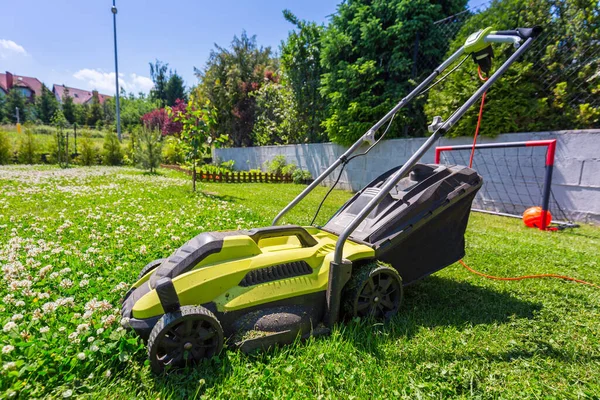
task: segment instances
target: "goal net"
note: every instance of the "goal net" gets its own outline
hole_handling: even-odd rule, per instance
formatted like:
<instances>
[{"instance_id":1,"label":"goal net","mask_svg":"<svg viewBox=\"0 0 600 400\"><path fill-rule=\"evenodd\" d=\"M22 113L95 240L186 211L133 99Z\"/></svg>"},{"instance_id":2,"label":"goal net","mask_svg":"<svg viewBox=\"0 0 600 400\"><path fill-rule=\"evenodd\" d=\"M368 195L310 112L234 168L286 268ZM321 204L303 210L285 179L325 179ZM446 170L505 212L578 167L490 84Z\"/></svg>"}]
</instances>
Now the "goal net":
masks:
<instances>
[{"instance_id":1,"label":"goal net","mask_svg":"<svg viewBox=\"0 0 600 400\"><path fill-rule=\"evenodd\" d=\"M472 168L476 170L484 179L484 183L474 200L472 210L482 212L520 218L525 210L531 207L538 206L542 208L542 225L539 229L547 229L550 222L561 227L576 226L571 223L563 209L554 196L551 185L556 145L556 140L538 140L534 141L513 142L484 144L477 144L474 151ZM445 164L469 165L473 145L437 146L435 154L435 162ZM549 210L552 217L552 222L544 217Z\"/></svg>"}]
</instances>

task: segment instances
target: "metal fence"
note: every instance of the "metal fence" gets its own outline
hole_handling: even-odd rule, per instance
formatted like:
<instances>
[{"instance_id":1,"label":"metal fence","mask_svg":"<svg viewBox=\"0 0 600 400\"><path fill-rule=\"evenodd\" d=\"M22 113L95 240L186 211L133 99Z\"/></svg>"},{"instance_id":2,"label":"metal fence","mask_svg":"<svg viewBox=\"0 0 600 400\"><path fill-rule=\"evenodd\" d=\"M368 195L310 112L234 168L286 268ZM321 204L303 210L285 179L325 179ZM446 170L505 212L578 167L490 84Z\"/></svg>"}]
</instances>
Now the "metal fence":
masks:
<instances>
[{"instance_id":1,"label":"metal fence","mask_svg":"<svg viewBox=\"0 0 600 400\"><path fill-rule=\"evenodd\" d=\"M576 125L555 122L552 126L543 126L544 129L600 128L600 38L583 39L574 37L565 37L564 30L553 29L553 25L549 25L536 40L524 60L532 63L532 73L535 77L538 90L536 98L547 98L560 102L554 109L562 109L565 114L578 115ZM447 54L461 29L470 19L476 16L481 19L480 26L495 25L493 21L486 22L486 10L491 6L501 4L501 0L496 2L488 2L435 22L432 27L433 34L445 38L439 45L443 46L438 53ZM430 57L430 50L423 48L417 36L413 53L413 80L420 81L438 66L441 60ZM576 7L569 3L556 0L544 0L554 7L562 7L562 12L567 14L571 11L564 7ZM413 122L420 126L424 135L428 121L417 120ZM516 27L499 27L499 29L510 29ZM600 6L596 11L600 14Z\"/></svg>"}]
</instances>

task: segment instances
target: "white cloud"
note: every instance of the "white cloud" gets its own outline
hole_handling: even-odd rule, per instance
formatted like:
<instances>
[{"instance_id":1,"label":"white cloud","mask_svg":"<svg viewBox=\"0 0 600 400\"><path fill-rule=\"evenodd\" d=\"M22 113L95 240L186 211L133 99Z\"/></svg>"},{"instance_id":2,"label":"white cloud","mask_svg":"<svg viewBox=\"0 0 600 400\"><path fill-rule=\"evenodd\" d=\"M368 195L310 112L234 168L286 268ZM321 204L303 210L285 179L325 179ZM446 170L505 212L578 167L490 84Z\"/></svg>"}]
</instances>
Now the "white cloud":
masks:
<instances>
[{"instance_id":1,"label":"white cloud","mask_svg":"<svg viewBox=\"0 0 600 400\"><path fill-rule=\"evenodd\" d=\"M86 69L88 68L77 71L72 76L79 80L86 81L90 89L97 89L99 92L107 94L113 94L115 91L115 72L104 72L99 69ZM127 91L125 92L132 92L136 94L141 91L147 93L153 87L153 83L150 78L133 73L126 77L121 72L119 75L119 85Z\"/></svg>"},{"instance_id":2,"label":"white cloud","mask_svg":"<svg viewBox=\"0 0 600 400\"><path fill-rule=\"evenodd\" d=\"M0 59L5 59L15 54L27 56L27 52L25 51L24 47L11 40L4 39L0 39Z\"/></svg>"}]
</instances>

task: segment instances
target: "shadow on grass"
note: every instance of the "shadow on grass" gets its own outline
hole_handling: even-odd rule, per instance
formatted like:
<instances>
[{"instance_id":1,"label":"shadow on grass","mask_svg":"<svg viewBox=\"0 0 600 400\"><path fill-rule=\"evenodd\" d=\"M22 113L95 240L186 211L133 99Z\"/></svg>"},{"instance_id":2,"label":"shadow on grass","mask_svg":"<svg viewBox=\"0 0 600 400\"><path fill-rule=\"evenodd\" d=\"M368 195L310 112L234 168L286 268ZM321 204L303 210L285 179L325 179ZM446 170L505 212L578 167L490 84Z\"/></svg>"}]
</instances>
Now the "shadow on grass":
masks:
<instances>
[{"instance_id":1,"label":"shadow on grass","mask_svg":"<svg viewBox=\"0 0 600 400\"><path fill-rule=\"evenodd\" d=\"M515 318L533 318L536 311L541 310L541 304L520 300L508 294L462 282L436 276L432 276L416 284L405 288L404 302L399 315L387 324L375 324L366 321L358 323L348 321L341 330L342 337L353 343L357 350L379 356L382 341L391 341L399 337L413 338L421 328L432 328L444 326L453 326L459 329L481 324L503 324ZM223 352L218 360L205 362L199 367L171 373L164 376L156 377L155 388L163 393L167 392L176 398L193 398L197 393L201 394L209 388L218 385L232 373L231 353ZM506 360L527 355L515 353L516 349L497 356ZM455 359L457 354L446 354L450 358ZM269 360L259 357L263 363ZM321 340L329 340L326 336Z\"/></svg>"},{"instance_id":2,"label":"shadow on grass","mask_svg":"<svg viewBox=\"0 0 600 400\"><path fill-rule=\"evenodd\" d=\"M482 324L502 324L516 318L522 318L531 319L542 307L541 303L536 303L518 299L511 295L486 288L473 285L467 282L460 282L450 279L432 276L404 289L404 301L398 315L386 325L381 324L374 327L372 322L350 323L345 332L346 338L354 343L358 350L378 355L381 339L375 337L379 331L391 340L398 337L413 338L422 328L453 327L460 329Z\"/></svg>"}]
</instances>

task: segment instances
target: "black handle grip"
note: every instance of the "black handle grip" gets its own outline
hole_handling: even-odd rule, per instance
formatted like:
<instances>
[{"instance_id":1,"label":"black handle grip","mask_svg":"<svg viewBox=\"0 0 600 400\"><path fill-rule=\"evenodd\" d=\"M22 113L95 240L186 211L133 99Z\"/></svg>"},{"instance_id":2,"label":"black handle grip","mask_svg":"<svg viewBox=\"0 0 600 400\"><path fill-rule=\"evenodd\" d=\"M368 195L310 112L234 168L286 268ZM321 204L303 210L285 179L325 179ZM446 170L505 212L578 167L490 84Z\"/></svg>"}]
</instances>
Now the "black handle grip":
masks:
<instances>
[{"instance_id":1,"label":"black handle grip","mask_svg":"<svg viewBox=\"0 0 600 400\"><path fill-rule=\"evenodd\" d=\"M539 26L536 26L532 28L518 28L514 30L497 31L495 34L499 35L512 36L517 36L525 40L529 38L538 36L543 30L543 28Z\"/></svg>"},{"instance_id":2,"label":"black handle grip","mask_svg":"<svg viewBox=\"0 0 600 400\"><path fill-rule=\"evenodd\" d=\"M290 225L286 226L274 226L249 230L248 235L257 243L262 239L285 236L296 236L303 247L310 247L314 246L318 243L316 239L306 231L303 227L294 225Z\"/></svg>"}]
</instances>

